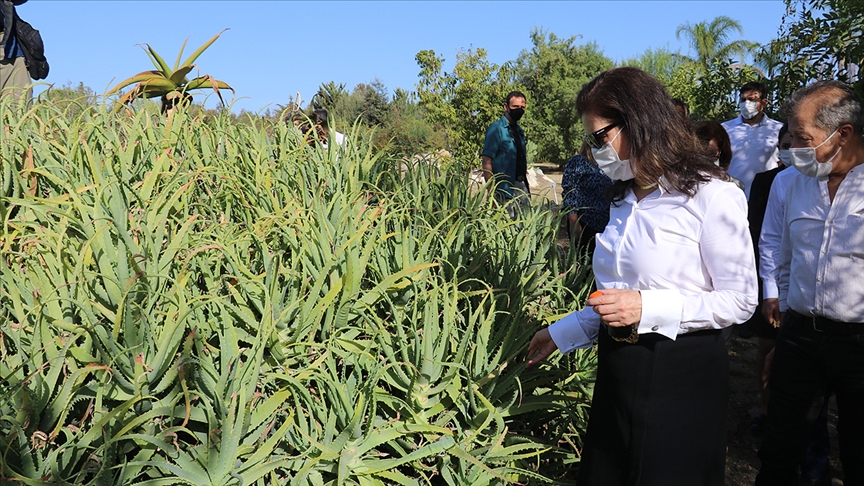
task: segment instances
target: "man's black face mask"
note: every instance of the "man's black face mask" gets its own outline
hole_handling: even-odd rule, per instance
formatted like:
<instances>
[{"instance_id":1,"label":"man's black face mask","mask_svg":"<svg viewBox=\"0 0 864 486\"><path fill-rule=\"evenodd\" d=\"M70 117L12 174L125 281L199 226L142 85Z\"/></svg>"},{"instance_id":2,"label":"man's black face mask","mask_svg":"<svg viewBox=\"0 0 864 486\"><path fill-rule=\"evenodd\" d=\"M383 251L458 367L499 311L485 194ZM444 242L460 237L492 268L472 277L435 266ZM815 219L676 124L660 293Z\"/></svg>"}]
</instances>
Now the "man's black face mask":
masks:
<instances>
[{"instance_id":1,"label":"man's black face mask","mask_svg":"<svg viewBox=\"0 0 864 486\"><path fill-rule=\"evenodd\" d=\"M512 121L517 122L520 120L523 115L525 111L524 108L520 108L510 109L508 107L508 110L510 117Z\"/></svg>"}]
</instances>

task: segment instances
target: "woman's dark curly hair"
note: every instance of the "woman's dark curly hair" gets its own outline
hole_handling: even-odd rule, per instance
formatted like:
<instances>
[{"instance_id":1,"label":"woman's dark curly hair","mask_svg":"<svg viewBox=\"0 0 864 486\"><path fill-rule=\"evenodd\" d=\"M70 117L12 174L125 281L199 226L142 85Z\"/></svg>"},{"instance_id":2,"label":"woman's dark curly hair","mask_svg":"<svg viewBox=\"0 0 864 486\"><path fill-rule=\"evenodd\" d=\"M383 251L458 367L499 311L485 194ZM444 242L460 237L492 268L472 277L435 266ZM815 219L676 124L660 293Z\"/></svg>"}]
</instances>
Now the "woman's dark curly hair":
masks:
<instances>
[{"instance_id":1,"label":"woman's dark curly hair","mask_svg":"<svg viewBox=\"0 0 864 486\"><path fill-rule=\"evenodd\" d=\"M714 160L690 131L682 127L681 118L664 88L660 83L644 71L629 66L607 70L582 87L577 99L577 110L580 116L588 114L614 121L621 121L628 133L631 165L636 179L628 181L617 181L609 188L608 195L612 202L620 201L634 184L645 186L658 182L662 175L665 179L664 186L667 191L676 190L692 197L697 191L699 185L713 178L728 180L728 176L718 167L713 164Z\"/></svg>"},{"instance_id":2,"label":"woman's dark curly hair","mask_svg":"<svg viewBox=\"0 0 864 486\"><path fill-rule=\"evenodd\" d=\"M731 142L729 138L728 134L721 124L715 121L706 120L697 123L692 130L694 134L704 145L707 148L711 140L714 140L719 152L719 165L724 171L727 170L731 162L732 154Z\"/></svg>"}]
</instances>

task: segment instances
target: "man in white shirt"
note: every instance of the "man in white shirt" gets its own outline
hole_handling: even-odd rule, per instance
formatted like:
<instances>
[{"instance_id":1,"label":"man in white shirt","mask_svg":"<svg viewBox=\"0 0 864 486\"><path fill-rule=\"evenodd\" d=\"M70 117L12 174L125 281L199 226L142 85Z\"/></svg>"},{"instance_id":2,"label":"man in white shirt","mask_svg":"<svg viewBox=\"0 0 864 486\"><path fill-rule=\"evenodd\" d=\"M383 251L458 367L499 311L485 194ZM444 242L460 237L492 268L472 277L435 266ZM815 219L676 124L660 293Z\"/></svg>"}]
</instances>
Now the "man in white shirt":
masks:
<instances>
[{"instance_id":1,"label":"man in white shirt","mask_svg":"<svg viewBox=\"0 0 864 486\"><path fill-rule=\"evenodd\" d=\"M785 207L782 243L777 261L778 273L779 308L784 320L777 341L770 382L770 398L767 430L759 455L762 465L756 481L757 486L797 484L797 467L804 455L806 444L827 391L836 393L839 414L840 456L847 486L864 486L864 322L864 161L864 107L859 97L844 84L836 81L822 81L798 90L788 101L789 125L793 138L789 161L802 174L789 179Z\"/></svg>"},{"instance_id":2,"label":"man in white shirt","mask_svg":"<svg viewBox=\"0 0 864 486\"><path fill-rule=\"evenodd\" d=\"M778 167L777 138L782 123L769 118L764 112L767 102L767 88L763 83L751 82L741 86L739 100L740 116L722 123L729 136L732 149L732 159L727 170L728 174L743 183L748 199L752 182L756 174Z\"/></svg>"}]
</instances>

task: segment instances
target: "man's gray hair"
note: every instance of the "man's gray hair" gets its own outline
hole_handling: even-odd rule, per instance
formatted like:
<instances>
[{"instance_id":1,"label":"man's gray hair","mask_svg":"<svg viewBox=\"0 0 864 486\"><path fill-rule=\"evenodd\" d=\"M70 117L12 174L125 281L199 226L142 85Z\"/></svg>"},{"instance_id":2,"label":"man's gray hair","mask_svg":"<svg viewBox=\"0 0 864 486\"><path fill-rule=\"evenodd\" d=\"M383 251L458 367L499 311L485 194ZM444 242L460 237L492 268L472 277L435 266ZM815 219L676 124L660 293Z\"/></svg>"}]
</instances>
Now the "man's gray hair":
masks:
<instances>
[{"instance_id":1,"label":"man's gray hair","mask_svg":"<svg viewBox=\"0 0 864 486\"><path fill-rule=\"evenodd\" d=\"M851 124L856 134L861 135L864 131L864 107L860 98L848 85L839 81L830 80L816 82L795 91L786 102L784 112L791 117L797 110L802 101L813 96L820 96L821 102L816 112L814 123L817 127L827 132L831 132L846 124Z\"/></svg>"}]
</instances>

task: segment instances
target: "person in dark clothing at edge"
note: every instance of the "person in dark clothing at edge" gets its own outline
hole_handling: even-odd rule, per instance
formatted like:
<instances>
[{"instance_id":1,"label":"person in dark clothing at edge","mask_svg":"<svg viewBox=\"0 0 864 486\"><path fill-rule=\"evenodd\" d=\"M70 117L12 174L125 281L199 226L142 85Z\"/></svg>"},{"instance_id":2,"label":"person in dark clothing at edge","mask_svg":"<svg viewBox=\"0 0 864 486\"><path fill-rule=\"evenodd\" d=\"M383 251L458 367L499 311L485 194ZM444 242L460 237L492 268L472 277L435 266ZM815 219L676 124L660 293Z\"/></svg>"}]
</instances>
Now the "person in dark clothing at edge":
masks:
<instances>
[{"instance_id":1,"label":"person in dark clothing at edge","mask_svg":"<svg viewBox=\"0 0 864 486\"><path fill-rule=\"evenodd\" d=\"M32 90L30 86L32 82L27 69L23 50L15 35L14 29L5 27L12 25L12 18L15 12L14 7L25 2L27 0L0 0L0 96L11 96L17 98L25 95L29 100L32 96Z\"/></svg>"}]
</instances>

